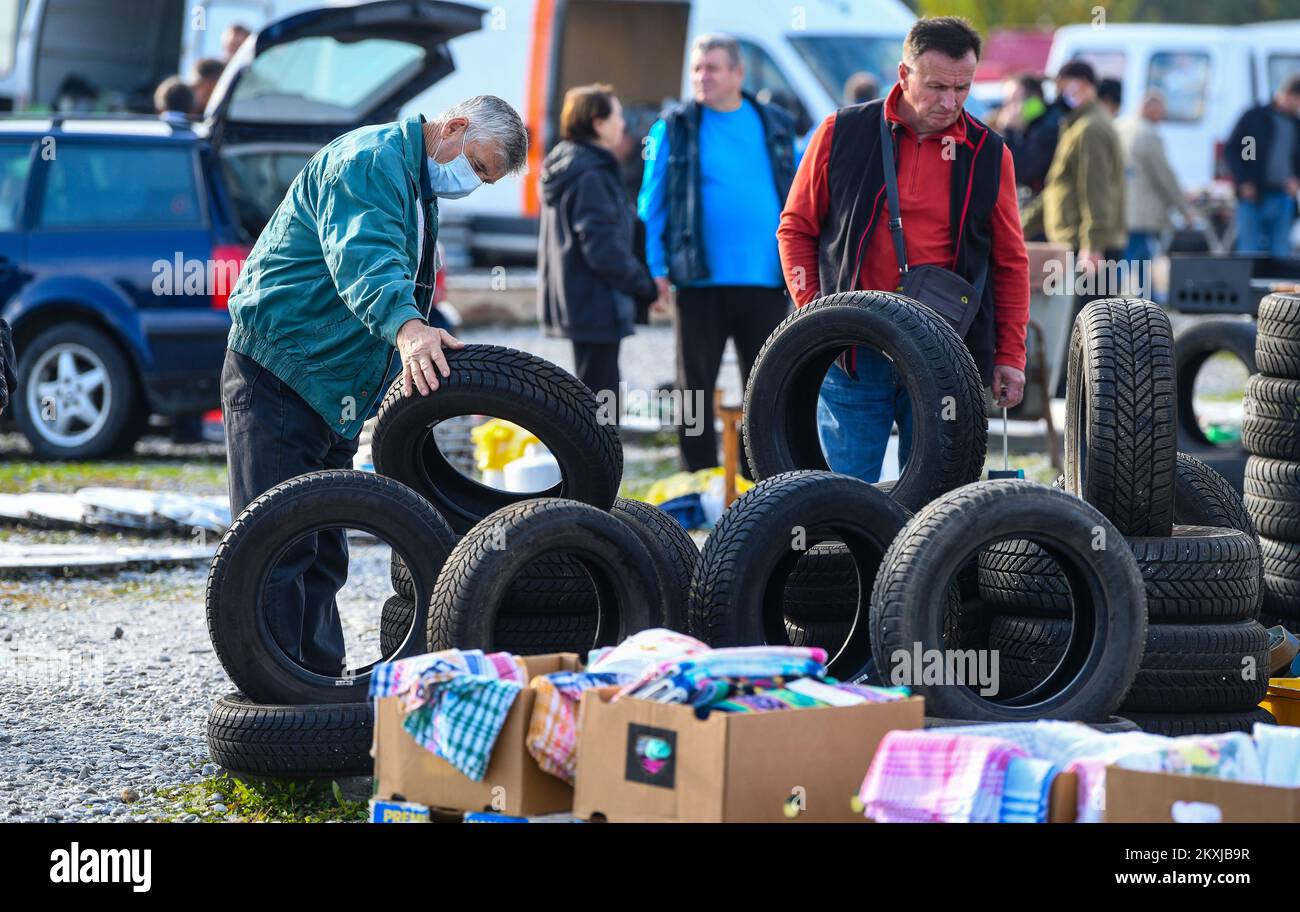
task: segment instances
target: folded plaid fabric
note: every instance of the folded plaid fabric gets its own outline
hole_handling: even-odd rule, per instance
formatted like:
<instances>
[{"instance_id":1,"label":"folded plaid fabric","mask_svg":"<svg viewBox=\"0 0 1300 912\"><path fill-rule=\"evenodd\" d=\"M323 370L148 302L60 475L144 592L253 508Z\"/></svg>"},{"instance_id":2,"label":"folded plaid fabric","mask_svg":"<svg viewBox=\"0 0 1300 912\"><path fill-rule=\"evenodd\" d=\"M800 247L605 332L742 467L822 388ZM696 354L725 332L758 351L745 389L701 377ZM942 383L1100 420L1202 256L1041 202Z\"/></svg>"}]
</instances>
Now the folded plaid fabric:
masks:
<instances>
[{"instance_id":1,"label":"folded plaid fabric","mask_svg":"<svg viewBox=\"0 0 1300 912\"><path fill-rule=\"evenodd\" d=\"M1051 785L1058 772L1058 768L1049 761L1028 757L1014 757L1007 769L999 821L1005 823L1047 823Z\"/></svg>"},{"instance_id":2,"label":"folded plaid fabric","mask_svg":"<svg viewBox=\"0 0 1300 912\"><path fill-rule=\"evenodd\" d=\"M561 672L533 678L531 685L536 694L526 742L527 749L543 771L571 783L575 781L576 771L577 706L583 691L594 687L613 686L624 680L624 676L607 673Z\"/></svg>"},{"instance_id":3,"label":"folded plaid fabric","mask_svg":"<svg viewBox=\"0 0 1300 912\"><path fill-rule=\"evenodd\" d=\"M370 698L376 698L399 695L411 690L423 675L436 675L471 674L526 684L526 671L520 659L508 653L494 653L486 656L481 650L448 650L378 664L371 675Z\"/></svg>"},{"instance_id":4,"label":"folded plaid fabric","mask_svg":"<svg viewBox=\"0 0 1300 912\"><path fill-rule=\"evenodd\" d=\"M891 731L882 739L860 791L866 815L878 822L996 822L999 817L1007 768L1013 758L1027 754L1013 744L995 739L973 736L951 736L944 732Z\"/></svg>"},{"instance_id":5,"label":"folded plaid fabric","mask_svg":"<svg viewBox=\"0 0 1300 912\"><path fill-rule=\"evenodd\" d=\"M416 741L474 781L482 781L489 764L492 750L510 709L522 687L518 682L498 680L477 675L455 675L429 685L427 702L406 714L402 726Z\"/></svg>"}]
</instances>

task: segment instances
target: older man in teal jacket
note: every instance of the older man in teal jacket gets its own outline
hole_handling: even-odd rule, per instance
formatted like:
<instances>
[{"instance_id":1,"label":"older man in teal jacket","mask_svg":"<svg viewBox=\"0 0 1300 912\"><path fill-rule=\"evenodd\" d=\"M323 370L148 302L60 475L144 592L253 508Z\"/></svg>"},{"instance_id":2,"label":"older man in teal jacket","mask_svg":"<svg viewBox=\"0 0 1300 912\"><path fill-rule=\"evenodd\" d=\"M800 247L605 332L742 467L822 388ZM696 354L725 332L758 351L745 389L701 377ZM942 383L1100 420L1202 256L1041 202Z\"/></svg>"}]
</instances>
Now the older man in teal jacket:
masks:
<instances>
[{"instance_id":1,"label":"older man in teal jacket","mask_svg":"<svg viewBox=\"0 0 1300 912\"><path fill-rule=\"evenodd\" d=\"M528 138L518 114L500 98L479 96L460 103L432 122L421 117L354 130L321 149L297 176L251 252L229 301L232 324L222 378L232 516L276 484L310 471L351 467L360 430L400 371L405 395L433 393L449 372L443 349L464 347L437 323L432 305L439 198L455 199L525 168ZM268 584L267 609L272 634L288 656L310 670L332 676L346 671L344 644L335 598L347 577L348 559L344 530L330 530L301 541L281 558Z\"/></svg>"}]
</instances>

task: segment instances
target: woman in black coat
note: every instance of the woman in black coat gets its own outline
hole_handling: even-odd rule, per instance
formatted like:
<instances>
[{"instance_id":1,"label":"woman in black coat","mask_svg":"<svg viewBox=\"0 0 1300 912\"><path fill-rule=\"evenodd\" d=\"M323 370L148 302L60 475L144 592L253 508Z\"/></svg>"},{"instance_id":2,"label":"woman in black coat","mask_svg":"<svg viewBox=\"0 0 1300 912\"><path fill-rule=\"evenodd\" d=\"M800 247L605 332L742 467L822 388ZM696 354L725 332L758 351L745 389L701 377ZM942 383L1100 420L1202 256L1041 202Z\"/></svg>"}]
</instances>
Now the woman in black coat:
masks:
<instances>
[{"instance_id":1,"label":"woman in black coat","mask_svg":"<svg viewBox=\"0 0 1300 912\"><path fill-rule=\"evenodd\" d=\"M621 105L610 86L594 85L571 89L566 95L561 117L562 139L546 157L541 176L543 203L539 240L539 316L546 334L572 339L578 377L612 408L619 388L618 356L621 339L632 334L637 303L655 301L658 291L646 267L633 252L635 216L625 192L619 163L614 154L623 137L625 127Z\"/></svg>"}]
</instances>

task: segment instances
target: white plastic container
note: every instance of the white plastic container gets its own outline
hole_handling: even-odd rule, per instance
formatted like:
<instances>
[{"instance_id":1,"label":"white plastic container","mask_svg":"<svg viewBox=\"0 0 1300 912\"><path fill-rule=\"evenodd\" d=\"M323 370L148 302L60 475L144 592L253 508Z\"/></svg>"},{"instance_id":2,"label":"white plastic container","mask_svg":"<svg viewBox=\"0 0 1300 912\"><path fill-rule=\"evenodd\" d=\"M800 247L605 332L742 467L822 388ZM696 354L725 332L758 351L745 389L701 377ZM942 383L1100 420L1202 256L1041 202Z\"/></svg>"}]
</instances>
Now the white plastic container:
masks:
<instances>
[{"instance_id":1,"label":"white plastic container","mask_svg":"<svg viewBox=\"0 0 1300 912\"><path fill-rule=\"evenodd\" d=\"M513 493L534 493L546 490L560 483L562 479L560 468L556 460L545 447L537 444L529 444L525 449L524 456L505 465L504 472L504 489Z\"/></svg>"}]
</instances>

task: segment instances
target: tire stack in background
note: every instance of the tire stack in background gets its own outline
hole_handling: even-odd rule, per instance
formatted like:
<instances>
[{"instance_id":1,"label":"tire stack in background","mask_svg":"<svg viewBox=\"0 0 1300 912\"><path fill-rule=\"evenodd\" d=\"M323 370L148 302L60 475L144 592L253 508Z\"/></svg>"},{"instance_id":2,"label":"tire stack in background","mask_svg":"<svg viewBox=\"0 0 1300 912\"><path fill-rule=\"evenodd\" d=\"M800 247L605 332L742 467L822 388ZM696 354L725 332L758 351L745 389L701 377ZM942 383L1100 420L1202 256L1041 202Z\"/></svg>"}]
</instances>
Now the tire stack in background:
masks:
<instances>
[{"instance_id":1,"label":"tire stack in background","mask_svg":"<svg viewBox=\"0 0 1300 912\"><path fill-rule=\"evenodd\" d=\"M1264 297L1259 306L1256 360L1259 372L1250 378L1244 403L1243 442L1250 455L1245 468L1244 503L1259 533L1263 568L1262 621L1269 626L1279 624L1293 631L1300 627L1300 294L1271 294Z\"/></svg>"},{"instance_id":2,"label":"tire stack in background","mask_svg":"<svg viewBox=\"0 0 1300 912\"><path fill-rule=\"evenodd\" d=\"M1259 623L1260 575L1259 542L1240 498L1223 477L1193 457L1177 453L1176 389L1172 330L1165 312L1149 301L1116 298L1092 302L1080 314L1072 331L1067 379L1066 472L1057 485L1093 504L1114 524L1137 559L1144 583L1149 621L1145 650L1137 677L1118 712L1147 731L1172 735L1248 730L1255 721L1272 721L1258 706L1267 691L1267 632ZM999 651L1001 676L1009 694L1028 691L1057 665L1071 637L1073 606L1066 576L1044 549L1030 541L1004 541L985 550L979 561L980 596L991 613L988 646Z\"/></svg>"},{"instance_id":3,"label":"tire stack in background","mask_svg":"<svg viewBox=\"0 0 1300 912\"><path fill-rule=\"evenodd\" d=\"M1196 384L1201 371L1218 355L1226 353L1239 361L1248 376L1257 372L1256 357L1256 323L1245 320L1204 320L1177 334L1174 346L1174 358L1177 387L1178 449L1196 457L1222 475L1239 494L1242 490L1247 453L1240 440L1219 442L1211 439L1199 422L1195 407Z\"/></svg>"}]
</instances>

